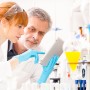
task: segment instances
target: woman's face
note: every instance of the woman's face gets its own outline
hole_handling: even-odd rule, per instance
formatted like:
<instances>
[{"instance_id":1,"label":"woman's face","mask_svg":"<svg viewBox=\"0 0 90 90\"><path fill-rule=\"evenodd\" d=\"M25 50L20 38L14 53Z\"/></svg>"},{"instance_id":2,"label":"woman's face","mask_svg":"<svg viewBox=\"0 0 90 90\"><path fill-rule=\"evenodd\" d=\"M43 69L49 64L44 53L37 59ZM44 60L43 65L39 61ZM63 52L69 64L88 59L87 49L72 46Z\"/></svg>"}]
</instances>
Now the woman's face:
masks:
<instances>
[{"instance_id":1,"label":"woman's face","mask_svg":"<svg viewBox=\"0 0 90 90\"><path fill-rule=\"evenodd\" d=\"M7 34L7 39L11 41L12 43L16 43L19 38L20 38L23 33L24 35L24 26L19 24L18 25L14 24L10 25L12 26L9 26Z\"/></svg>"}]
</instances>

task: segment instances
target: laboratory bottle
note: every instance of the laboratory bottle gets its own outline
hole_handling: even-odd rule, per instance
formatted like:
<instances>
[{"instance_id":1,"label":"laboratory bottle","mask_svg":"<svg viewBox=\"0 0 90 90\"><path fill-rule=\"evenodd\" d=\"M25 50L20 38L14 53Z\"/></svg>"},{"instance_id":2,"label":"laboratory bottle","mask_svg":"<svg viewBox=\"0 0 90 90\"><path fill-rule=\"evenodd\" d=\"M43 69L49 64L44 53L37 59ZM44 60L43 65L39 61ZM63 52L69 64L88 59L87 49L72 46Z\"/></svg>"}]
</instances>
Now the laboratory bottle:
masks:
<instances>
[{"instance_id":1,"label":"laboratory bottle","mask_svg":"<svg viewBox=\"0 0 90 90\"><path fill-rule=\"evenodd\" d=\"M71 80L67 77L66 76L63 78L61 78L60 89L61 90L72 90L71 87Z\"/></svg>"},{"instance_id":2,"label":"laboratory bottle","mask_svg":"<svg viewBox=\"0 0 90 90\"><path fill-rule=\"evenodd\" d=\"M86 64L87 60L85 55L83 58L82 67L82 79L85 80L86 80L86 75L87 63Z\"/></svg>"},{"instance_id":3,"label":"laboratory bottle","mask_svg":"<svg viewBox=\"0 0 90 90\"><path fill-rule=\"evenodd\" d=\"M66 84L66 89L64 90L72 90L72 80L70 76L70 73L67 73L66 83L67 85Z\"/></svg>"}]
</instances>

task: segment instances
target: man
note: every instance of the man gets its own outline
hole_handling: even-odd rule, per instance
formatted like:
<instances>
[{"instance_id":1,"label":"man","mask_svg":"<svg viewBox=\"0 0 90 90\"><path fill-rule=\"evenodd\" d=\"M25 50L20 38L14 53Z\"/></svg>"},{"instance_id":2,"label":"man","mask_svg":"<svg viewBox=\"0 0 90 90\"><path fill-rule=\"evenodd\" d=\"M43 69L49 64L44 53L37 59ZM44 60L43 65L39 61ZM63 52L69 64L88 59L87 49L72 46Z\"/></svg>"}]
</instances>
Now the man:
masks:
<instances>
[{"instance_id":1,"label":"man","mask_svg":"<svg viewBox=\"0 0 90 90\"><path fill-rule=\"evenodd\" d=\"M33 8L29 10L28 10L27 14L28 12L29 21L27 26L24 31L24 35L22 35L20 39L17 41L19 42L12 44L9 40L8 45L8 56L7 54L8 59L9 59L18 54L20 54L28 50L29 49L31 49L40 50L40 46L39 45L42 39L46 33L50 30L51 26L52 23L49 15L43 10L39 8ZM18 86L23 82L28 81L26 80L30 79L30 82L37 82L39 79L39 77L41 81L40 75L41 77L42 70L42 66L39 64L33 64L36 63L32 61L34 60L29 60L25 62L21 64L20 64L14 72L14 76L17 77Z\"/></svg>"}]
</instances>

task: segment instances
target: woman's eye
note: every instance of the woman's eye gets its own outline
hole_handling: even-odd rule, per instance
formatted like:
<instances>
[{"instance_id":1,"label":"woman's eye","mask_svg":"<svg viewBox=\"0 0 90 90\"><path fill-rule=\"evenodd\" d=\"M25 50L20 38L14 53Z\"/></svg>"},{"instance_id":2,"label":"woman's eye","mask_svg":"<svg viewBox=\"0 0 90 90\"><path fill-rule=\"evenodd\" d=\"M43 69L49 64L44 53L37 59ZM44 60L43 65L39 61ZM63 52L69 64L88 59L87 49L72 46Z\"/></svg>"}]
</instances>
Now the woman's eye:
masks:
<instances>
[{"instance_id":1,"label":"woman's eye","mask_svg":"<svg viewBox=\"0 0 90 90\"><path fill-rule=\"evenodd\" d=\"M17 26L20 28L22 28L22 25Z\"/></svg>"}]
</instances>

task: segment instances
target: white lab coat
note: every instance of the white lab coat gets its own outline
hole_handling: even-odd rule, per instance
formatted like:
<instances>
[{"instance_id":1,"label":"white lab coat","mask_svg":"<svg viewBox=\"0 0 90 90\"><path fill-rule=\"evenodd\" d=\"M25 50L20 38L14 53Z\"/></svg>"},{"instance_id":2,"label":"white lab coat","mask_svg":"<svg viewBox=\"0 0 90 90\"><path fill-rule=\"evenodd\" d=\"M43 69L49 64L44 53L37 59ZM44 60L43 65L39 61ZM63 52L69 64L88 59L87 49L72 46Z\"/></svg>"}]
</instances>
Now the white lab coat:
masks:
<instances>
[{"instance_id":1,"label":"white lab coat","mask_svg":"<svg viewBox=\"0 0 90 90\"><path fill-rule=\"evenodd\" d=\"M34 64L34 59L29 59L31 60L28 60L19 64L16 68L12 73L12 77L11 75L10 79L8 79L8 89L6 90L26 90L22 87L25 87L25 83L26 85L28 80L29 81L28 86L31 82L32 83L36 82L39 78L41 74L42 70L42 66L39 64ZM4 52L4 56L7 57L7 48L4 48L5 47L7 46L7 42L5 42L2 46L3 49L4 47L3 51L1 52ZM40 50L40 46L39 48L35 48L38 50ZM7 61L7 58L6 59ZM29 87L28 88L29 90Z\"/></svg>"},{"instance_id":2,"label":"white lab coat","mask_svg":"<svg viewBox=\"0 0 90 90\"><path fill-rule=\"evenodd\" d=\"M7 90L7 84L6 81L8 77L9 79L12 75L12 72L11 67L9 62L7 62L7 41L1 45L0 48L0 90Z\"/></svg>"},{"instance_id":3,"label":"white lab coat","mask_svg":"<svg viewBox=\"0 0 90 90\"><path fill-rule=\"evenodd\" d=\"M15 70L14 69L13 75L16 79L17 84L16 87L17 89L15 90L26 90L25 87L29 90L29 86L30 84L35 82L36 83L40 76L42 71L42 66L39 64L34 64L33 59L32 61L31 59L27 61L20 64L20 66L19 64ZM27 82L29 81L28 86L24 86L27 85Z\"/></svg>"},{"instance_id":4,"label":"white lab coat","mask_svg":"<svg viewBox=\"0 0 90 90\"><path fill-rule=\"evenodd\" d=\"M42 66L39 64L34 64L34 59L29 59L31 60L28 60L24 62L23 62L17 66L17 67L13 72L13 77L17 78L16 79L16 83L17 81L16 86L16 90L26 90L26 87L27 89L28 90L31 88L29 87L31 83L36 83L40 76L42 72ZM28 86L27 86L27 82L28 82Z\"/></svg>"}]
</instances>

